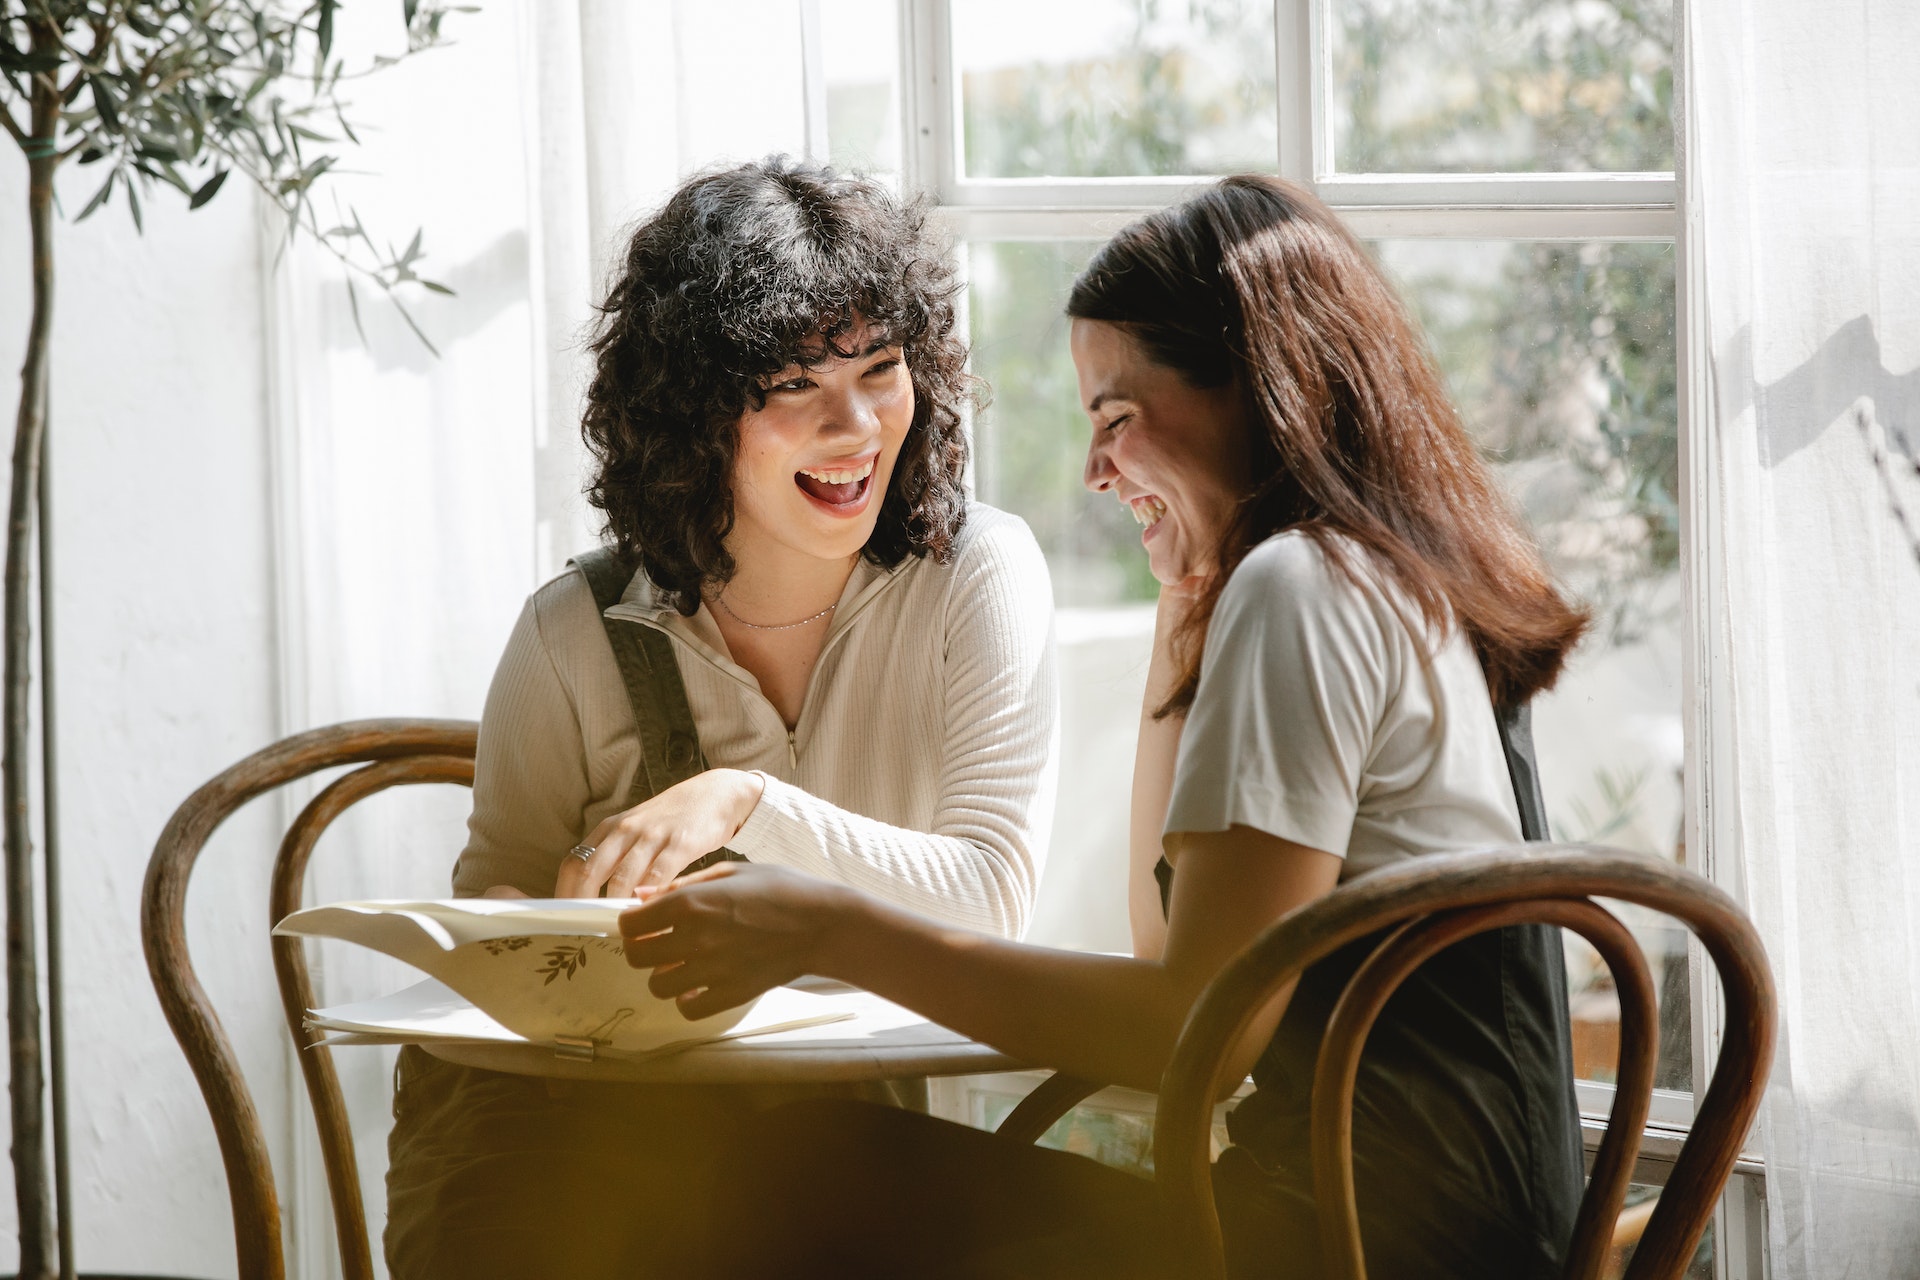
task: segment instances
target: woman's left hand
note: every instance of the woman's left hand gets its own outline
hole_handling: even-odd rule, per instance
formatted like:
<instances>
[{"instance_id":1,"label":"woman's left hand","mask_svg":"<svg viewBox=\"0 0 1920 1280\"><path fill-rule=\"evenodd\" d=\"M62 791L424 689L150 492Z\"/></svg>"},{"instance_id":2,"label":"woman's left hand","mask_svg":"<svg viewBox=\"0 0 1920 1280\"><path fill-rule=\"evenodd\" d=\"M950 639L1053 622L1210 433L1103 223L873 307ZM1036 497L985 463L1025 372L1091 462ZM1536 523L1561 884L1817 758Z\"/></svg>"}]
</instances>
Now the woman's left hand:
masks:
<instances>
[{"instance_id":1,"label":"woman's left hand","mask_svg":"<svg viewBox=\"0 0 1920 1280\"><path fill-rule=\"evenodd\" d=\"M684 1017L706 1017L741 1004L807 973L820 973L829 939L857 901L857 894L843 886L776 866L724 863L658 889L642 889L643 903L621 914L620 923L626 957L633 967L653 969L648 988L660 999L677 999Z\"/></svg>"},{"instance_id":2,"label":"woman's left hand","mask_svg":"<svg viewBox=\"0 0 1920 1280\"><path fill-rule=\"evenodd\" d=\"M581 844L592 851L591 859L564 857L555 884L555 897L593 897L605 886L607 897L631 897L637 888L665 886L695 861L730 842L757 806L765 787L761 775L734 769L710 769L676 784L639 805L603 820Z\"/></svg>"}]
</instances>

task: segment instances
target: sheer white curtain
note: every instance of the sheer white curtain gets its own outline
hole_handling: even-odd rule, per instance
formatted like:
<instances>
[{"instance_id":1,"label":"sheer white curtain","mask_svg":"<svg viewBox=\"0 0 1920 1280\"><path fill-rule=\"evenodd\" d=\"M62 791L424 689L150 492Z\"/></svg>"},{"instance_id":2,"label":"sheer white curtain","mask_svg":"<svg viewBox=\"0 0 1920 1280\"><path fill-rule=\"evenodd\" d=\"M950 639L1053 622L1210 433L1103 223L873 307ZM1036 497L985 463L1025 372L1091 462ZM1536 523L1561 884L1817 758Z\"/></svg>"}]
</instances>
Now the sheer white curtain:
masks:
<instances>
[{"instance_id":1,"label":"sheer white curtain","mask_svg":"<svg viewBox=\"0 0 1920 1280\"><path fill-rule=\"evenodd\" d=\"M1920 548L1920 484L1911 458L1920 441L1920 65L1920 8L1909 1L1720 0L1687 5L1694 143L1692 166L1711 363L1710 433L1719 461L1714 507L1731 681L1726 691L1733 757L1740 868L1779 983L1784 1029L1762 1121L1774 1277L1910 1276L1920 1267Z\"/></svg>"},{"instance_id":2,"label":"sheer white curtain","mask_svg":"<svg viewBox=\"0 0 1920 1280\"><path fill-rule=\"evenodd\" d=\"M457 293L408 304L439 355L431 354L387 305L361 290L361 338L338 273L321 254L300 249L281 263L269 301L283 721L289 731L365 716L418 715L476 718L499 650L527 593L593 540L577 417L588 364L582 341L622 233L693 170L779 151L802 153L806 136L798 0L752 0L720 6L689 0L488 0L477 12L449 15L451 45L363 82L357 118L378 124L353 160L366 173L336 182L338 200L397 241L422 225L428 254L419 270ZM362 805L317 852L307 898L440 895L464 837L465 795L454 788L408 788ZM377 1243L382 1213L391 1054L364 1050L336 1054L358 1141L363 1192ZM332 1225L304 1098L288 1098L285 1115L301 1153L291 1174L292 1255L296 1275L335 1274ZM380 956L323 947L320 998L328 1003L384 993L418 977ZM368 55L394 43L398 4L343 18L339 41Z\"/></svg>"}]
</instances>

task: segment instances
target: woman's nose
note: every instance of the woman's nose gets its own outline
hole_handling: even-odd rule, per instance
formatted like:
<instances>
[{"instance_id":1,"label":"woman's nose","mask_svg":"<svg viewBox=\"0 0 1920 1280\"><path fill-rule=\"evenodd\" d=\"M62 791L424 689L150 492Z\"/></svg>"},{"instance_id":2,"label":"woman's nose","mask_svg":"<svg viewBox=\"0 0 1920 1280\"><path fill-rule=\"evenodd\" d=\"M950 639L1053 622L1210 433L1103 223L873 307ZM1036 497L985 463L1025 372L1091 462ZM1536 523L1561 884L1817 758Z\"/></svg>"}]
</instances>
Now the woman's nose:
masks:
<instances>
[{"instance_id":1,"label":"woman's nose","mask_svg":"<svg viewBox=\"0 0 1920 1280\"><path fill-rule=\"evenodd\" d=\"M857 385L836 395L827 396L825 405L826 413L819 427L821 434L873 434L879 419L873 396Z\"/></svg>"},{"instance_id":2,"label":"woman's nose","mask_svg":"<svg viewBox=\"0 0 1920 1280\"><path fill-rule=\"evenodd\" d=\"M1111 460L1101 432L1096 428L1090 440L1083 472L1083 484L1089 491L1104 492L1112 488L1118 477L1118 472Z\"/></svg>"}]
</instances>

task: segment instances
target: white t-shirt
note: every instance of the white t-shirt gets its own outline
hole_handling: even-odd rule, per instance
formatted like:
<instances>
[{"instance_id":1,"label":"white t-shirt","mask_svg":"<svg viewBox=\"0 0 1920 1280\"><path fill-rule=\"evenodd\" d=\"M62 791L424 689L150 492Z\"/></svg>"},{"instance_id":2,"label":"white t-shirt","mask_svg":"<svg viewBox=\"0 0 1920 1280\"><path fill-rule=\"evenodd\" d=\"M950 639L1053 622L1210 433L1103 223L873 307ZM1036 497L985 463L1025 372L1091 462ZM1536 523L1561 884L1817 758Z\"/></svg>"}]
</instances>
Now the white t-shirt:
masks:
<instances>
[{"instance_id":1,"label":"white t-shirt","mask_svg":"<svg viewBox=\"0 0 1920 1280\"><path fill-rule=\"evenodd\" d=\"M1416 607L1401 590L1384 582L1358 545L1348 544L1365 586L1356 586L1336 569L1311 537L1298 531L1274 535L1247 554L1224 588L1209 626L1196 697L1183 729L1165 832L1214 832L1238 824L1344 857L1343 880L1410 856L1520 842L1519 819L1482 668L1464 632L1452 627L1435 650Z\"/></svg>"}]
</instances>

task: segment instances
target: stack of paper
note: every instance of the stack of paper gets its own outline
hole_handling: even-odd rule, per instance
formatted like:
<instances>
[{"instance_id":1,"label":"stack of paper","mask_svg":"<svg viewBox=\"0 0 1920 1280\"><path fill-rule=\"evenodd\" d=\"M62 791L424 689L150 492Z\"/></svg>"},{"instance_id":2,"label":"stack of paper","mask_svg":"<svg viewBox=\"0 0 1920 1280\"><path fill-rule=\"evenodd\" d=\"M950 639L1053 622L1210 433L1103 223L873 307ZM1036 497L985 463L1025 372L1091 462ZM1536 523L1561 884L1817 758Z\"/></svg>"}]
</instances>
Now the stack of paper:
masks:
<instances>
[{"instance_id":1,"label":"stack of paper","mask_svg":"<svg viewBox=\"0 0 1920 1280\"><path fill-rule=\"evenodd\" d=\"M514 1044L542 1043L513 1032L441 982L430 978L386 997L311 1011L307 1026L327 1034L321 1042L328 1045L425 1043ZM860 1011L850 1005L849 998L780 987L761 996L731 1028L717 1034L690 1034L646 1048L594 1046L601 1055L619 1058L650 1057L699 1044L769 1034L852 1020ZM683 1029L697 1025L682 1021Z\"/></svg>"},{"instance_id":2,"label":"stack of paper","mask_svg":"<svg viewBox=\"0 0 1920 1280\"><path fill-rule=\"evenodd\" d=\"M714 1017L688 1021L673 1002L656 998L646 989L647 974L627 965L619 942L618 915L629 903L596 900L460 899L456 900L343 902L301 911L280 921L275 934L343 939L373 948L426 972L432 980L380 999L310 1012L309 1026L329 1033L328 1043L524 1043L623 1057L652 1054L693 1044L843 1020L853 1014L832 997L784 988Z\"/></svg>"}]
</instances>

